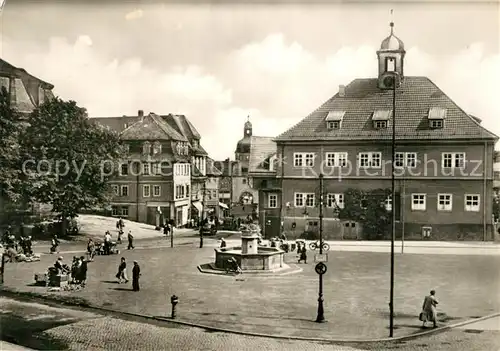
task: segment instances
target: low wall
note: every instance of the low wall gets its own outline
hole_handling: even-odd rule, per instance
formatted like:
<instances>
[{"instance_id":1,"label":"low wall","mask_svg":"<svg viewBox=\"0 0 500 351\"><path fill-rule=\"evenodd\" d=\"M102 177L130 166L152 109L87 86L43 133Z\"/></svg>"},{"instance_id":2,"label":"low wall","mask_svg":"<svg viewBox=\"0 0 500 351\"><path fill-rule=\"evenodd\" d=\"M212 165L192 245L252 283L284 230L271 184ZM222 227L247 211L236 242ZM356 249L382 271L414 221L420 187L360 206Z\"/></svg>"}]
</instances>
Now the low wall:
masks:
<instances>
[{"instance_id":1,"label":"low wall","mask_svg":"<svg viewBox=\"0 0 500 351\"><path fill-rule=\"evenodd\" d=\"M227 269L227 262L230 258L234 257L242 270L269 270L283 267L284 259L284 252L273 248L259 247L259 254L246 254L236 253L231 251L237 250L241 250L241 247L230 247L232 248L220 249L215 249L216 258L215 265L218 268L223 269Z\"/></svg>"}]
</instances>

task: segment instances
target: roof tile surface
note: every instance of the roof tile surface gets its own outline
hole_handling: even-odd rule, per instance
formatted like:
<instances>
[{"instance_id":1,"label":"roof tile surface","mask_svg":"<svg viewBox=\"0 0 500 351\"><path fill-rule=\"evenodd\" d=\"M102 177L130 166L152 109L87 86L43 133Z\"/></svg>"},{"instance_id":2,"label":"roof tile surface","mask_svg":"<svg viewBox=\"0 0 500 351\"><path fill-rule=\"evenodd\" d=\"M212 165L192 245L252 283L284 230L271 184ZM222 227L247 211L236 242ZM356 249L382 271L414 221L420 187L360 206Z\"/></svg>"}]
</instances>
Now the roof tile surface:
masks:
<instances>
[{"instance_id":1,"label":"roof tile surface","mask_svg":"<svg viewBox=\"0 0 500 351\"><path fill-rule=\"evenodd\" d=\"M392 136L392 120L389 124L387 129L374 129L370 119L375 110L391 110L393 101L393 90L380 90L377 86L377 78L374 79L356 79L345 87L345 96L341 97L337 94L328 100L301 121L277 137L275 141L298 141L317 140L334 141L357 140L390 140ZM497 140L498 137L480 125L477 121L462 110L427 77L405 77L396 92L396 138L400 140L431 140L454 139L484 139ZM446 120L442 129L430 129L428 123L429 110L435 107L446 109ZM328 113L333 110L346 111L340 129L327 130L325 119Z\"/></svg>"}]
</instances>

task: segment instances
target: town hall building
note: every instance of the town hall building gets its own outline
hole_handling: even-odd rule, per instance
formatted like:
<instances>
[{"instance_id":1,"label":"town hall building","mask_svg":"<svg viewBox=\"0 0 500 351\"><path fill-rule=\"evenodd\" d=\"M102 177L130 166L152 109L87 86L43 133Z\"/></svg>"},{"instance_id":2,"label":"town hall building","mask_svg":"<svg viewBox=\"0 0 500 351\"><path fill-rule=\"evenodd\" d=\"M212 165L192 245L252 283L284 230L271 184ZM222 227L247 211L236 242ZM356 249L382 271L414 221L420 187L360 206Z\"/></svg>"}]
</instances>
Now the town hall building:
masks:
<instances>
[{"instance_id":1,"label":"town hall building","mask_svg":"<svg viewBox=\"0 0 500 351\"><path fill-rule=\"evenodd\" d=\"M267 174L260 187L261 205L275 222L279 222L289 237L299 237L305 232L317 232L319 228L319 174L324 174L324 234L326 239L359 239L363 237L361 225L353 221L339 221L336 208L345 206L345 192L351 188L365 191L391 188L392 127L395 120L396 149L395 160L396 202L393 207L390 196L383 202L387 209L396 211L397 238L443 240L490 240L494 237L492 227L493 171L493 151L498 137L480 125L481 120L468 114L453 101L428 77L405 75L405 44L396 36L391 22L390 35L382 41L378 52L378 77L356 79L345 86L340 86L338 92L298 123L290 128L275 139L279 161L272 174Z\"/></svg>"}]
</instances>

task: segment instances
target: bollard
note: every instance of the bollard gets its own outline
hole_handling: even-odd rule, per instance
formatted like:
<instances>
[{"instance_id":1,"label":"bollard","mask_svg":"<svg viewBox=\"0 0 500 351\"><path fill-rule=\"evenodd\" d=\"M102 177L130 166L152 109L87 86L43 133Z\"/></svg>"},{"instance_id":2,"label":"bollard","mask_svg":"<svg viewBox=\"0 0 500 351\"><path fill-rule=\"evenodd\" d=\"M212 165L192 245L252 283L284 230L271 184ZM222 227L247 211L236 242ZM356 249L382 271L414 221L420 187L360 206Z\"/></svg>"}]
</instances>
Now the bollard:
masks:
<instances>
[{"instance_id":1,"label":"bollard","mask_svg":"<svg viewBox=\"0 0 500 351\"><path fill-rule=\"evenodd\" d=\"M172 295L171 298L171 303L172 307L171 314L171 318L174 319L176 318L176 306L178 303L178 297L176 295Z\"/></svg>"}]
</instances>

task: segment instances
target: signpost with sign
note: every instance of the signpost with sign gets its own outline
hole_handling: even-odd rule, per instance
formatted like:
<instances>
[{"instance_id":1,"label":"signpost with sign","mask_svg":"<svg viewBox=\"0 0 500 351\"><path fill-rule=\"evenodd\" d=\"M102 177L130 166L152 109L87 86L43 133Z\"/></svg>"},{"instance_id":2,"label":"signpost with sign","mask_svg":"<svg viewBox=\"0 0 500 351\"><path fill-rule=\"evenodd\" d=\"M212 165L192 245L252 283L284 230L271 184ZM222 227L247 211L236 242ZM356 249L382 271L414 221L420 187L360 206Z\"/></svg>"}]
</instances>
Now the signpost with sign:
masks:
<instances>
[{"instance_id":1,"label":"signpost with sign","mask_svg":"<svg viewBox=\"0 0 500 351\"><path fill-rule=\"evenodd\" d=\"M314 260L316 263L321 262L328 262L328 254L326 253L324 254L315 254L314 256Z\"/></svg>"}]
</instances>

